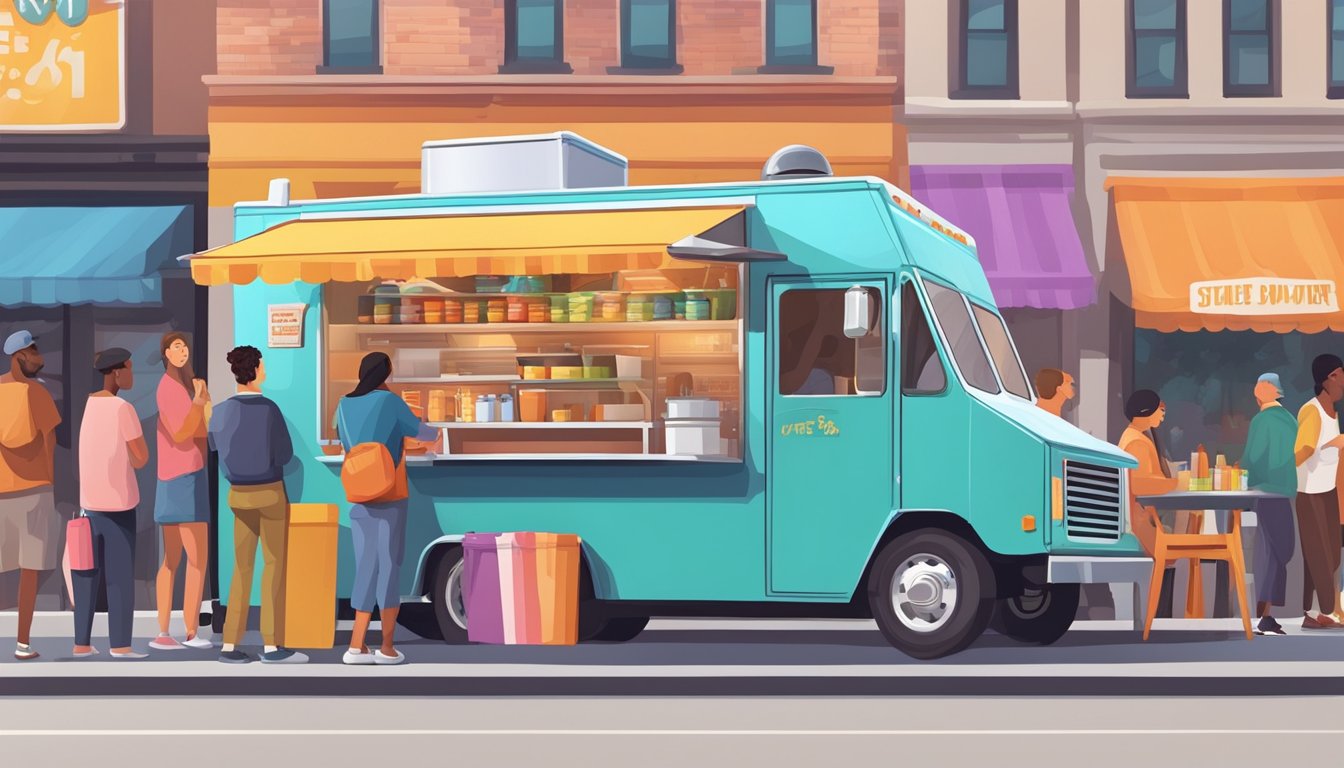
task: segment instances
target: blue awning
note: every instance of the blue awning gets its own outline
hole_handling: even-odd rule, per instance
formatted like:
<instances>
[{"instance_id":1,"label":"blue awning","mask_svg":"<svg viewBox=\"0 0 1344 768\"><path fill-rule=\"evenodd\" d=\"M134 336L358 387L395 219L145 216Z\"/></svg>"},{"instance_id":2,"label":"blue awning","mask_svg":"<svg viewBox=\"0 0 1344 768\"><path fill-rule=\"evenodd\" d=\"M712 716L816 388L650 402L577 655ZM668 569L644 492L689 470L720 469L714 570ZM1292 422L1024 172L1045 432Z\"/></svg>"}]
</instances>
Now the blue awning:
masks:
<instances>
[{"instance_id":1,"label":"blue awning","mask_svg":"<svg viewBox=\"0 0 1344 768\"><path fill-rule=\"evenodd\" d=\"M148 206L144 207L36 207L0 208L0 305L50 305L73 304L130 305L160 303L163 273L188 274L177 265L176 257L193 251L192 220L188 206Z\"/></svg>"}]
</instances>

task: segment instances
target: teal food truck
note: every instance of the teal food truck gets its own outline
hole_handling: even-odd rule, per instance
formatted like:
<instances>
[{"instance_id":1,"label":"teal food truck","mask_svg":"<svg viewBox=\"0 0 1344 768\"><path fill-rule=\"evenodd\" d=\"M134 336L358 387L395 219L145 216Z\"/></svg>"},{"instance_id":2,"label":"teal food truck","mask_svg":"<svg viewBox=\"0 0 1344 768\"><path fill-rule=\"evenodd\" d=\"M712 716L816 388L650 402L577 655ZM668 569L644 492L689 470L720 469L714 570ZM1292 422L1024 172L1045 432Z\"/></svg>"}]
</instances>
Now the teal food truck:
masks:
<instances>
[{"instance_id":1,"label":"teal food truck","mask_svg":"<svg viewBox=\"0 0 1344 768\"><path fill-rule=\"evenodd\" d=\"M286 475L292 502L338 504L347 527L333 414L338 399L353 387L362 355L378 349L393 356L391 387L440 431L440 441L408 453L411 499L402 587L405 621L420 633L466 643L461 583L463 535L475 531L553 531L582 537L580 632L585 639L631 640L653 616L872 617L893 646L917 658L934 658L964 649L990 625L1023 642L1052 643L1068 629L1078 605L1078 563L1143 556L1127 515L1129 456L1035 407L1030 383L968 237L880 178L834 178L824 157L807 147L788 147L772 157L760 182L626 187L624 158L570 134L426 144L422 194L290 203L284 183L273 183L273 200L236 207L234 244L190 257L197 283L233 286L234 341L261 347L269 371L265 391L285 412L298 456ZM231 605L232 518L221 495L219 532L221 604ZM353 570L348 532L342 529L338 592L348 596Z\"/></svg>"}]
</instances>

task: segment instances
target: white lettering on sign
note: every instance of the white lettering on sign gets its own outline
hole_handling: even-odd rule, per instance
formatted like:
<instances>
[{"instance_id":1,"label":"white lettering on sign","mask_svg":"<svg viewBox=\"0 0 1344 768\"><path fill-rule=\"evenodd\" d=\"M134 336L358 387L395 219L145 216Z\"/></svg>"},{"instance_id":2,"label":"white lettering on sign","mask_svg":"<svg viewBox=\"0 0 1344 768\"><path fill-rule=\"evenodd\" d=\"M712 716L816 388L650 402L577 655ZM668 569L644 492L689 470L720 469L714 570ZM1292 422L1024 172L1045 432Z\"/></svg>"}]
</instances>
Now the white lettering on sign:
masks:
<instances>
[{"instance_id":1,"label":"white lettering on sign","mask_svg":"<svg viewBox=\"0 0 1344 768\"><path fill-rule=\"evenodd\" d=\"M1190 283L1190 312L1202 314L1247 315L1253 316L1332 313L1339 311L1337 286L1333 281L1268 278L1248 278L1237 280L1219 280Z\"/></svg>"}]
</instances>

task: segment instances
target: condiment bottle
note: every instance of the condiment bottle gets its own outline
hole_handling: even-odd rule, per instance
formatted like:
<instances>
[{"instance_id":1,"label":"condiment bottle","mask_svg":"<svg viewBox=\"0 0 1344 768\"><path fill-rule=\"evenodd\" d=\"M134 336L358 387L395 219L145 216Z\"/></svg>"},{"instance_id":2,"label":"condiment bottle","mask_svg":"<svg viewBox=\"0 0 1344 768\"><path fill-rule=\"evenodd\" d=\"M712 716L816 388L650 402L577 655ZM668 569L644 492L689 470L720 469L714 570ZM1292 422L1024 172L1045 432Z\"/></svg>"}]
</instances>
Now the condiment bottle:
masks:
<instances>
[{"instance_id":1,"label":"condiment bottle","mask_svg":"<svg viewBox=\"0 0 1344 768\"><path fill-rule=\"evenodd\" d=\"M1202 478L1206 478L1210 477L1208 455L1204 446L1201 444L1197 446L1198 468L1198 477Z\"/></svg>"},{"instance_id":2,"label":"condiment bottle","mask_svg":"<svg viewBox=\"0 0 1344 768\"><path fill-rule=\"evenodd\" d=\"M511 395L507 394L501 394L498 399L498 421L505 422L511 422L515 420L514 411L514 401Z\"/></svg>"},{"instance_id":3,"label":"condiment bottle","mask_svg":"<svg viewBox=\"0 0 1344 768\"><path fill-rule=\"evenodd\" d=\"M460 401L458 409L458 420L464 422L474 422L476 413L475 404L475 399L473 398L469 389L459 390Z\"/></svg>"}]
</instances>

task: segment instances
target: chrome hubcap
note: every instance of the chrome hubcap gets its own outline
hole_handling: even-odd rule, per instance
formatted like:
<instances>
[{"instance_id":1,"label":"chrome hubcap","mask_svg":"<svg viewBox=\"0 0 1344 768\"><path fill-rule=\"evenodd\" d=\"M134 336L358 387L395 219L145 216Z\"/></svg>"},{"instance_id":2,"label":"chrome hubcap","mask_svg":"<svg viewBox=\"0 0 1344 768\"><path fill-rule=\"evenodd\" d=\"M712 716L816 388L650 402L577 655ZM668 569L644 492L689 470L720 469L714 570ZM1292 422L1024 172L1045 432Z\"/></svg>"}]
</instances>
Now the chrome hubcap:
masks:
<instances>
[{"instance_id":1,"label":"chrome hubcap","mask_svg":"<svg viewBox=\"0 0 1344 768\"><path fill-rule=\"evenodd\" d=\"M894 574L891 592L893 607L899 621L910 630L923 633L932 632L942 627L949 619L956 608L958 591L955 575L950 566L939 557L924 552L904 560Z\"/></svg>"},{"instance_id":2,"label":"chrome hubcap","mask_svg":"<svg viewBox=\"0 0 1344 768\"><path fill-rule=\"evenodd\" d=\"M460 629L467 630L467 625L466 611L462 587L462 576L464 565L463 561L459 561L451 569L449 573L445 593L446 606L453 621Z\"/></svg>"}]
</instances>

